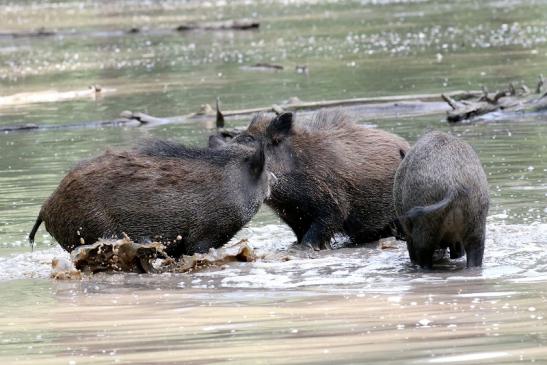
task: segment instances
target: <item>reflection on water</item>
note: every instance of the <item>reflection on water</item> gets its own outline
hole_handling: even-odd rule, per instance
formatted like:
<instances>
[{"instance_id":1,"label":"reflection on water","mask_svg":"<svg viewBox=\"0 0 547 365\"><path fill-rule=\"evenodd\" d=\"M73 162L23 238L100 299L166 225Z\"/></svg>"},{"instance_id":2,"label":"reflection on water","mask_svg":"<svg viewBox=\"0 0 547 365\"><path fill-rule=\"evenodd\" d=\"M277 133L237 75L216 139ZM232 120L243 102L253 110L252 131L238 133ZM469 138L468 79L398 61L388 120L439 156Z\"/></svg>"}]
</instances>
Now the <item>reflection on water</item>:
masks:
<instances>
[{"instance_id":1,"label":"reflection on water","mask_svg":"<svg viewBox=\"0 0 547 365\"><path fill-rule=\"evenodd\" d=\"M491 197L484 268L464 271L464 261L444 262L433 272L410 266L403 243L386 239L379 247L347 247L314 254L293 248L294 235L265 207L237 237L247 239L265 259L252 263L233 263L192 274L132 275L99 275L79 281L61 282L48 279L52 257L68 257L41 228L37 235L38 251L28 252L26 237L43 202L74 162L101 153L106 147L129 148L137 139L154 136L172 138L191 144L204 144L210 130L198 121L146 128L118 128L66 129L0 134L0 364L30 364L175 363L290 364L374 363L381 364L457 364L547 362L545 317L545 286L547 279L547 119L544 115L492 115L471 124L448 126L441 115L408 117L403 104L387 112L380 107L356 119L369 126L383 128L414 141L427 129L438 128L458 135L476 147L488 175ZM114 91L99 98L0 107L0 125L23 123L65 125L115 118L123 110L143 111L160 117L190 113L221 95L225 109L271 105L293 96L311 100L478 89L484 84L492 90L509 81L530 83L547 70L546 3L519 1L290 1L262 0L251 3L241 1L83 2L10 2L0 4L1 32L20 32L44 27L72 35L36 38L0 37L0 97L26 92L82 90L95 83ZM262 21L259 32L191 32L179 35L169 29L190 21L247 18ZM254 72L241 67L259 62L280 63L286 68L278 72ZM295 73L296 65L307 65L310 74ZM135 25L143 29L140 34L123 33ZM229 121L230 126L244 126L248 120Z\"/></svg>"},{"instance_id":2,"label":"reflection on water","mask_svg":"<svg viewBox=\"0 0 547 365\"><path fill-rule=\"evenodd\" d=\"M402 364L476 364L489 363L504 364L542 362L547 360L544 292L538 283L517 285L492 281L475 281L455 280L447 283L411 284L408 292L387 294L367 292L358 288L342 286L335 290L317 288L295 292L284 290L273 291L206 289L173 290L173 278L161 278L162 286L154 289L160 278L135 278L115 281L106 279L89 282L55 282L50 290L55 299L54 303L38 302L25 307L25 312L0 318L2 333L1 357L8 363L27 364L185 363L190 364L226 363L231 364L322 364L345 363Z\"/></svg>"}]
</instances>

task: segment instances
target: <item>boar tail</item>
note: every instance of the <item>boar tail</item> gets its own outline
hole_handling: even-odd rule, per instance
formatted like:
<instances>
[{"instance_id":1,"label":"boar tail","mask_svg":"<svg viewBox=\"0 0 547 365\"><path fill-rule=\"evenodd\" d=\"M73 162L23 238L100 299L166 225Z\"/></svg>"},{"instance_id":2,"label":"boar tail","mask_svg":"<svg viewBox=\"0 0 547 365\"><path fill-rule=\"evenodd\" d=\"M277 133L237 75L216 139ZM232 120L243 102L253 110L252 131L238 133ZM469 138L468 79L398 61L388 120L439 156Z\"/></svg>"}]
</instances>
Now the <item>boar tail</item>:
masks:
<instances>
[{"instance_id":1,"label":"boar tail","mask_svg":"<svg viewBox=\"0 0 547 365\"><path fill-rule=\"evenodd\" d=\"M451 190L445 197L445 198L438 202L427 206L417 206L410 209L404 216L405 219L409 219L411 220L436 212L445 208L458 196L459 192L456 190Z\"/></svg>"},{"instance_id":2,"label":"boar tail","mask_svg":"<svg viewBox=\"0 0 547 365\"><path fill-rule=\"evenodd\" d=\"M41 216L40 214L37 218L35 223L29 235L29 242L31 250L32 251L33 251L34 245L35 235L39 227L43 221Z\"/></svg>"}]
</instances>

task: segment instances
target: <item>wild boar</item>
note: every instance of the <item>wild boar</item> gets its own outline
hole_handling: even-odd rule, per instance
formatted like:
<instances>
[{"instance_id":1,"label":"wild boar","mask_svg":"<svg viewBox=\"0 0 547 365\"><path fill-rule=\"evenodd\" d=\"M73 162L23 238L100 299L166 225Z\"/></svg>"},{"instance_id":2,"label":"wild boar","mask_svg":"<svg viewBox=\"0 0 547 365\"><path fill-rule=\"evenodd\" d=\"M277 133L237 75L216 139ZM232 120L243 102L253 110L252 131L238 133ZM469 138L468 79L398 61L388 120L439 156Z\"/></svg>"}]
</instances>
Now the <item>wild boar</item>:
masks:
<instances>
[{"instance_id":1,"label":"wild boar","mask_svg":"<svg viewBox=\"0 0 547 365\"><path fill-rule=\"evenodd\" d=\"M145 142L141 147L130 151L115 152L109 151L100 156L80 163L65 176L56 190L43 205L29 237L31 243L40 224L44 220L47 231L69 252L81 244L92 244L100 238L122 238L123 232L137 242L160 241L166 245L166 253L174 257L199 252L206 252L209 248L222 246L253 217L269 193L269 175L265 169L264 147L259 142L246 145L229 145L215 150L192 148L171 142L158 140Z\"/></svg>"},{"instance_id":2,"label":"wild boar","mask_svg":"<svg viewBox=\"0 0 547 365\"><path fill-rule=\"evenodd\" d=\"M284 113L277 116L259 114L254 117L247 129L232 139L231 144L252 144L258 141L264 144L267 169L277 176L270 197L265 201L294 232L300 244L318 250L330 247L331 239L335 233L344 233L356 244L368 243L391 235L390 224L395 217L392 189L395 172L409 146L404 139L382 130L364 127L356 124L339 110L316 112L310 121L296 121L292 113ZM212 138L211 148L219 144L219 138Z\"/></svg>"},{"instance_id":3,"label":"wild boar","mask_svg":"<svg viewBox=\"0 0 547 365\"><path fill-rule=\"evenodd\" d=\"M433 263L433 252L438 249L449 249L451 258L462 257L465 251L468 267L481 266L484 250L486 218L489 206L489 199L487 179L478 156L470 145L457 137L438 131L433 131L422 136L406 155L395 176L394 189L394 199L396 212L406 240L411 261L427 268L431 268Z\"/></svg>"}]
</instances>

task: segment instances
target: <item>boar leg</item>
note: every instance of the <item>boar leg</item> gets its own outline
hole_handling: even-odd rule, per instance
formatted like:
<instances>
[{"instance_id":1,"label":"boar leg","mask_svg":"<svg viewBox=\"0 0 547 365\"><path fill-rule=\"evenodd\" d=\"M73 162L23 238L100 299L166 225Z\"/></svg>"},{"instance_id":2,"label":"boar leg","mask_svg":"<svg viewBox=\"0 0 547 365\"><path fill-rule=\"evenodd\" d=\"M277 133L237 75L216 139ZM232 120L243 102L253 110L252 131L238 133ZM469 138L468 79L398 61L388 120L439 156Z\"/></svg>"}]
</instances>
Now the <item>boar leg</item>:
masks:
<instances>
[{"instance_id":1,"label":"boar leg","mask_svg":"<svg viewBox=\"0 0 547 365\"><path fill-rule=\"evenodd\" d=\"M329 231L324 223L318 222L313 222L310 227L304 236L301 244L305 247L311 248L317 251L323 249L331 249L330 240L332 235Z\"/></svg>"},{"instance_id":2,"label":"boar leg","mask_svg":"<svg viewBox=\"0 0 547 365\"><path fill-rule=\"evenodd\" d=\"M412 241L409 237L406 242L407 248L409 255L410 259L412 263L416 263L416 257Z\"/></svg>"},{"instance_id":3,"label":"boar leg","mask_svg":"<svg viewBox=\"0 0 547 365\"><path fill-rule=\"evenodd\" d=\"M465 248L467 263L467 268L474 267L478 267L482 265L483 255L484 251L485 233L483 228L480 232L475 234L469 237L466 243Z\"/></svg>"},{"instance_id":4,"label":"boar leg","mask_svg":"<svg viewBox=\"0 0 547 365\"><path fill-rule=\"evenodd\" d=\"M450 245L449 244L450 258L451 259L457 259L463 256L465 252L464 249L463 244L460 242L456 242Z\"/></svg>"},{"instance_id":5,"label":"boar leg","mask_svg":"<svg viewBox=\"0 0 547 365\"><path fill-rule=\"evenodd\" d=\"M423 225L422 227L414 229L412 235L412 246L415 258L416 263L423 268L432 269L433 263L433 257L435 249L438 245L438 240L435 234L429 234L428 230Z\"/></svg>"}]
</instances>

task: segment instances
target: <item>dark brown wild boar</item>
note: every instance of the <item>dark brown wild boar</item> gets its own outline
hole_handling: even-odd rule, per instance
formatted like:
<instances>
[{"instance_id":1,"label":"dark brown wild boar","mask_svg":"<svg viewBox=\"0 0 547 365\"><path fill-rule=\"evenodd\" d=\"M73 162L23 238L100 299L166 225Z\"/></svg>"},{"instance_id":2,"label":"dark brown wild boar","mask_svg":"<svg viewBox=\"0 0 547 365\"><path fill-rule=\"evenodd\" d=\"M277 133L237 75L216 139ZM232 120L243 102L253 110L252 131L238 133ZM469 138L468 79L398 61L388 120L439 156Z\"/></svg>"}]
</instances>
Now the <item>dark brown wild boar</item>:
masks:
<instances>
[{"instance_id":1,"label":"dark brown wild boar","mask_svg":"<svg viewBox=\"0 0 547 365\"><path fill-rule=\"evenodd\" d=\"M47 230L68 252L82 244L92 244L100 238L122 237L123 232L136 241L158 240L166 245L166 252L173 257L198 252L206 252L209 248L222 246L253 217L269 193L269 175L265 169L264 152L262 145L258 142L247 145L229 145L215 150L190 148L174 143L163 141L148 141L137 150L122 152L108 152L98 157L80 163L65 176L57 189L43 205L29 238L32 244L38 226L44 221Z\"/></svg>"},{"instance_id":2,"label":"dark brown wild boar","mask_svg":"<svg viewBox=\"0 0 547 365\"><path fill-rule=\"evenodd\" d=\"M392 189L395 172L409 146L404 139L384 131L357 125L340 111L322 111L314 114L311 121L295 121L291 112L275 116L260 114L255 117L245 131L235 137L230 143L251 144L259 141L264 144L268 168L277 178L273 184L271 196L265 202L293 229L299 243L315 249L330 248L330 241L335 233L346 233L355 244L367 243L391 235L390 224L395 217ZM211 148L219 144L219 139L212 136Z\"/></svg>"},{"instance_id":3,"label":"dark brown wild boar","mask_svg":"<svg viewBox=\"0 0 547 365\"><path fill-rule=\"evenodd\" d=\"M410 150L397 171L394 184L394 198L396 211L407 242L410 259L421 266L431 268L433 261L433 252L438 249L449 248L451 258L462 257L465 251L468 267L481 266L483 258L486 220L489 204L487 179L478 157L470 145L458 138L439 131L424 134Z\"/></svg>"}]
</instances>

